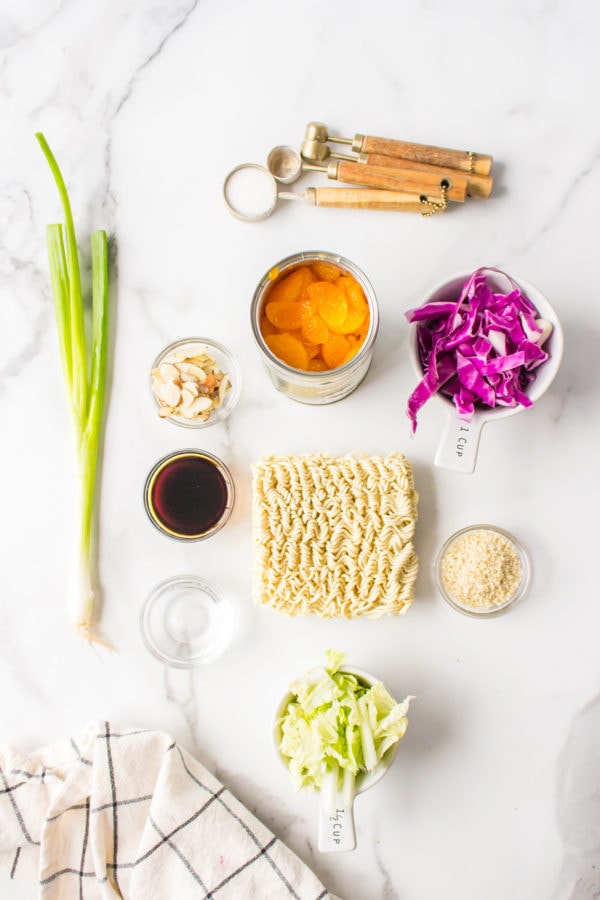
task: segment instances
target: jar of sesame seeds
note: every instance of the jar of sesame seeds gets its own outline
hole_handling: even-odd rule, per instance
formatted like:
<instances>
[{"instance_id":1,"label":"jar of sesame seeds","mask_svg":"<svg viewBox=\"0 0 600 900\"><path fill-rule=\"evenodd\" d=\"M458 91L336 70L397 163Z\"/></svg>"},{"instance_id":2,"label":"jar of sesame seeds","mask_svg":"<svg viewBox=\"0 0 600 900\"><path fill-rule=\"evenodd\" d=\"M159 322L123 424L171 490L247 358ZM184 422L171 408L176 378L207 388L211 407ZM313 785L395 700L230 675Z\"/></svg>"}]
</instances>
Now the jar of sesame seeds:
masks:
<instances>
[{"instance_id":1,"label":"jar of sesame seeds","mask_svg":"<svg viewBox=\"0 0 600 900\"><path fill-rule=\"evenodd\" d=\"M451 536L441 548L434 562L434 572L438 588L442 596L452 608L469 616L481 618L492 617L504 612L513 606L524 596L530 581L531 566L527 552L515 537L502 529L492 525L474 525L462 529Z\"/></svg>"}]
</instances>

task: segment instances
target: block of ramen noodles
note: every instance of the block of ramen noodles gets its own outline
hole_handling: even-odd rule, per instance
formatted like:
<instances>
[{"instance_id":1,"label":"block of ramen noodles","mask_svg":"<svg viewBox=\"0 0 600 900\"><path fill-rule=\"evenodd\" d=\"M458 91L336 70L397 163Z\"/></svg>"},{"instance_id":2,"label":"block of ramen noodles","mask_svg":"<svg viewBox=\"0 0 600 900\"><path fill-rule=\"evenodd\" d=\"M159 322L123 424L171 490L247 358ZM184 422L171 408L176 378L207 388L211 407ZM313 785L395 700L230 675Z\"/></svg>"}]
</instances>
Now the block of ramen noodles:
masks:
<instances>
[{"instance_id":1,"label":"block of ramen noodles","mask_svg":"<svg viewBox=\"0 0 600 900\"><path fill-rule=\"evenodd\" d=\"M254 464L252 471L253 570L253 594L255 603L291 616L311 614L329 618L375 617L405 613L413 601L413 590L418 571L418 560L413 542L417 515L418 496L415 490L411 465L403 455L373 456L355 454L339 457L319 454L263 457Z\"/></svg>"}]
</instances>

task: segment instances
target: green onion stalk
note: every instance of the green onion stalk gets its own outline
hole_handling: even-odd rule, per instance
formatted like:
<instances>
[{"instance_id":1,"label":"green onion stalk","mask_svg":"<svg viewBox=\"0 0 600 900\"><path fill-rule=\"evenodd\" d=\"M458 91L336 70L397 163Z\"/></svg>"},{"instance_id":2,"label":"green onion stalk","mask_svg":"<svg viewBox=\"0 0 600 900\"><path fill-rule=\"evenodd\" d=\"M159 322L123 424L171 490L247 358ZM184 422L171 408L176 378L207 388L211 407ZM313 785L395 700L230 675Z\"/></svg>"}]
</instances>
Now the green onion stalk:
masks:
<instances>
[{"instance_id":1,"label":"green onion stalk","mask_svg":"<svg viewBox=\"0 0 600 900\"><path fill-rule=\"evenodd\" d=\"M100 229L91 234L92 291L91 332L89 343L87 337L77 243L69 197L59 166L43 134L37 132L36 137L46 158L55 181L63 208L64 224L47 225L47 244L50 275L64 379L76 443L79 480L79 523L76 553L69 594L69 613L77 632L91 642L106 644L94 631L94 609L95 597L93 563L95 558L97 482L100 459L106 388L108 345L108 249L106 232Z\"/></svg>"}]
</instances>

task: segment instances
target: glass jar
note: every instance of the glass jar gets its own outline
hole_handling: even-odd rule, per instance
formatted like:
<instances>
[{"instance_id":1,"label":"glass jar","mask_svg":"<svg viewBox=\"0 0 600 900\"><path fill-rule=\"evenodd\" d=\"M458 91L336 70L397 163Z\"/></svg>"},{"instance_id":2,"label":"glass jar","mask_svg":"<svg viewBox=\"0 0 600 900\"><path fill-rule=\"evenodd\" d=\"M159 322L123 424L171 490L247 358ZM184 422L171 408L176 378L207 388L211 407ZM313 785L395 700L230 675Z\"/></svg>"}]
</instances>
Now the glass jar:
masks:
<instances>
[{"instance_id":1,"label":"glass jar","mask_svg":"<svg viewBox=\"0 0 600 900\"><path fill-rule=\"evenodd\" d=\"M272 267L267 271L256 288L251 305L251 321L254 337L261 353L266 371L276 389L292 399L306 404L321 405L337 401L351 393L364 379L371 363L379 322L377 302L373 288L366 276L356 265L338 254L321 251L306 251L289 256ZM347 362L337 368L315 372L296 369L279 359L267 346L260 329L260 321L271 290L281 279L300 266L309 265L313 262L327 262L336 266L353 277L361 286L369 307L369 323L368 330L358 352Z\"/></svg>"},{"instance_id":2,"label":"glass jar","mask_svg":"<svg viewBox=\"0 0 600 900\"><path fill-rule=\"evenodd\" d=\"M216 586L203 578L193 575L181 575L167 579L157 586L148 597L140 612L140 629L145 645L155 657L165 664L177 668L189 668L210 663L219 657L228 645L231 635L233 621L230 603Z\"/></svg>"},{"instance_id":3,"label":"glass jar","mask_svg":"<svg viewBox=\"0 0 600 900\"><path fill-rule=\"evenodd\" d=\"M239 399L241 387L241 374L239 366L227 348L216 341L201 337L192 337L175 341L163 349L152 364L151 373L156 372L164 361L172 361L179 353L181 357L180 362L185 361L185 354L192 356L200 353L209 358L228 380L230 385L217 406L211 409L206 418L199 416L188 418L178 412L173 412L167 416L163 416L166 420L182 427L191 428L200 428L210 426L227 418L235 407ZM153 374L150 375L150 385L152 396L158 410L165 405L156 395Z\"/></svg>"},{"instance_id":4,"label":"glass jar","mask_svg":"<svg viewBox=\"0 0 600 900\"><path fill-rule=\"evenodd\" d=\"M526 593L531 580L531 563L526 549L513 535L501 528L487 524L467 526L449 537L438 552L433 565L434 577L441 596L456 611L475 618L491 618L505 612L521 600ZM459 572L458 591L449 584L444 574L447 559L454 573ZM456 548L457 558L451 561L452 554Z\"/></svg>"},{"instance_id":5,"label":"glass jar","mask_svg":"<svg viewBox=\"0 0 600 900\"><path fill-rule=\"evenodd\" d=\"M216 533L225 525L233 509L235 492L233 479L228 468L219 458L203 450L187 449L171 453L159 460L152 468L147 477L144 488L144 506L151 523L164 535L180 541L197 541L205 539Z\"/></svg>"}]
</instances>

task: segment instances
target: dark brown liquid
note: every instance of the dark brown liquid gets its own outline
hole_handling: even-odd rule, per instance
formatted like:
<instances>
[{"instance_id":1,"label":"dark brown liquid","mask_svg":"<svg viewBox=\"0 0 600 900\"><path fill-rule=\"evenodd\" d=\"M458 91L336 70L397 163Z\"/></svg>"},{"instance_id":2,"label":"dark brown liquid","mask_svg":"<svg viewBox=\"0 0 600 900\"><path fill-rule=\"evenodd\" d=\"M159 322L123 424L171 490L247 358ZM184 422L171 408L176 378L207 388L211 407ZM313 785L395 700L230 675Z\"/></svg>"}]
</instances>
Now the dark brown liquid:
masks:
<instances>
[{"instance_id":1,"label":"dark brown liquid","mask_svg":"<svg viewBox=\"0 0 600 900\"><path fill-rule=\"evenodd\" d=\"M186 537L200 536L208 532L220 522L228 506L229 494L228 486L225 478L214 461L202 455L186 455L172 458L157 473L152 484L149 498L152 511L161 524L170 531Z\"/></svg>"}]
</instances>

